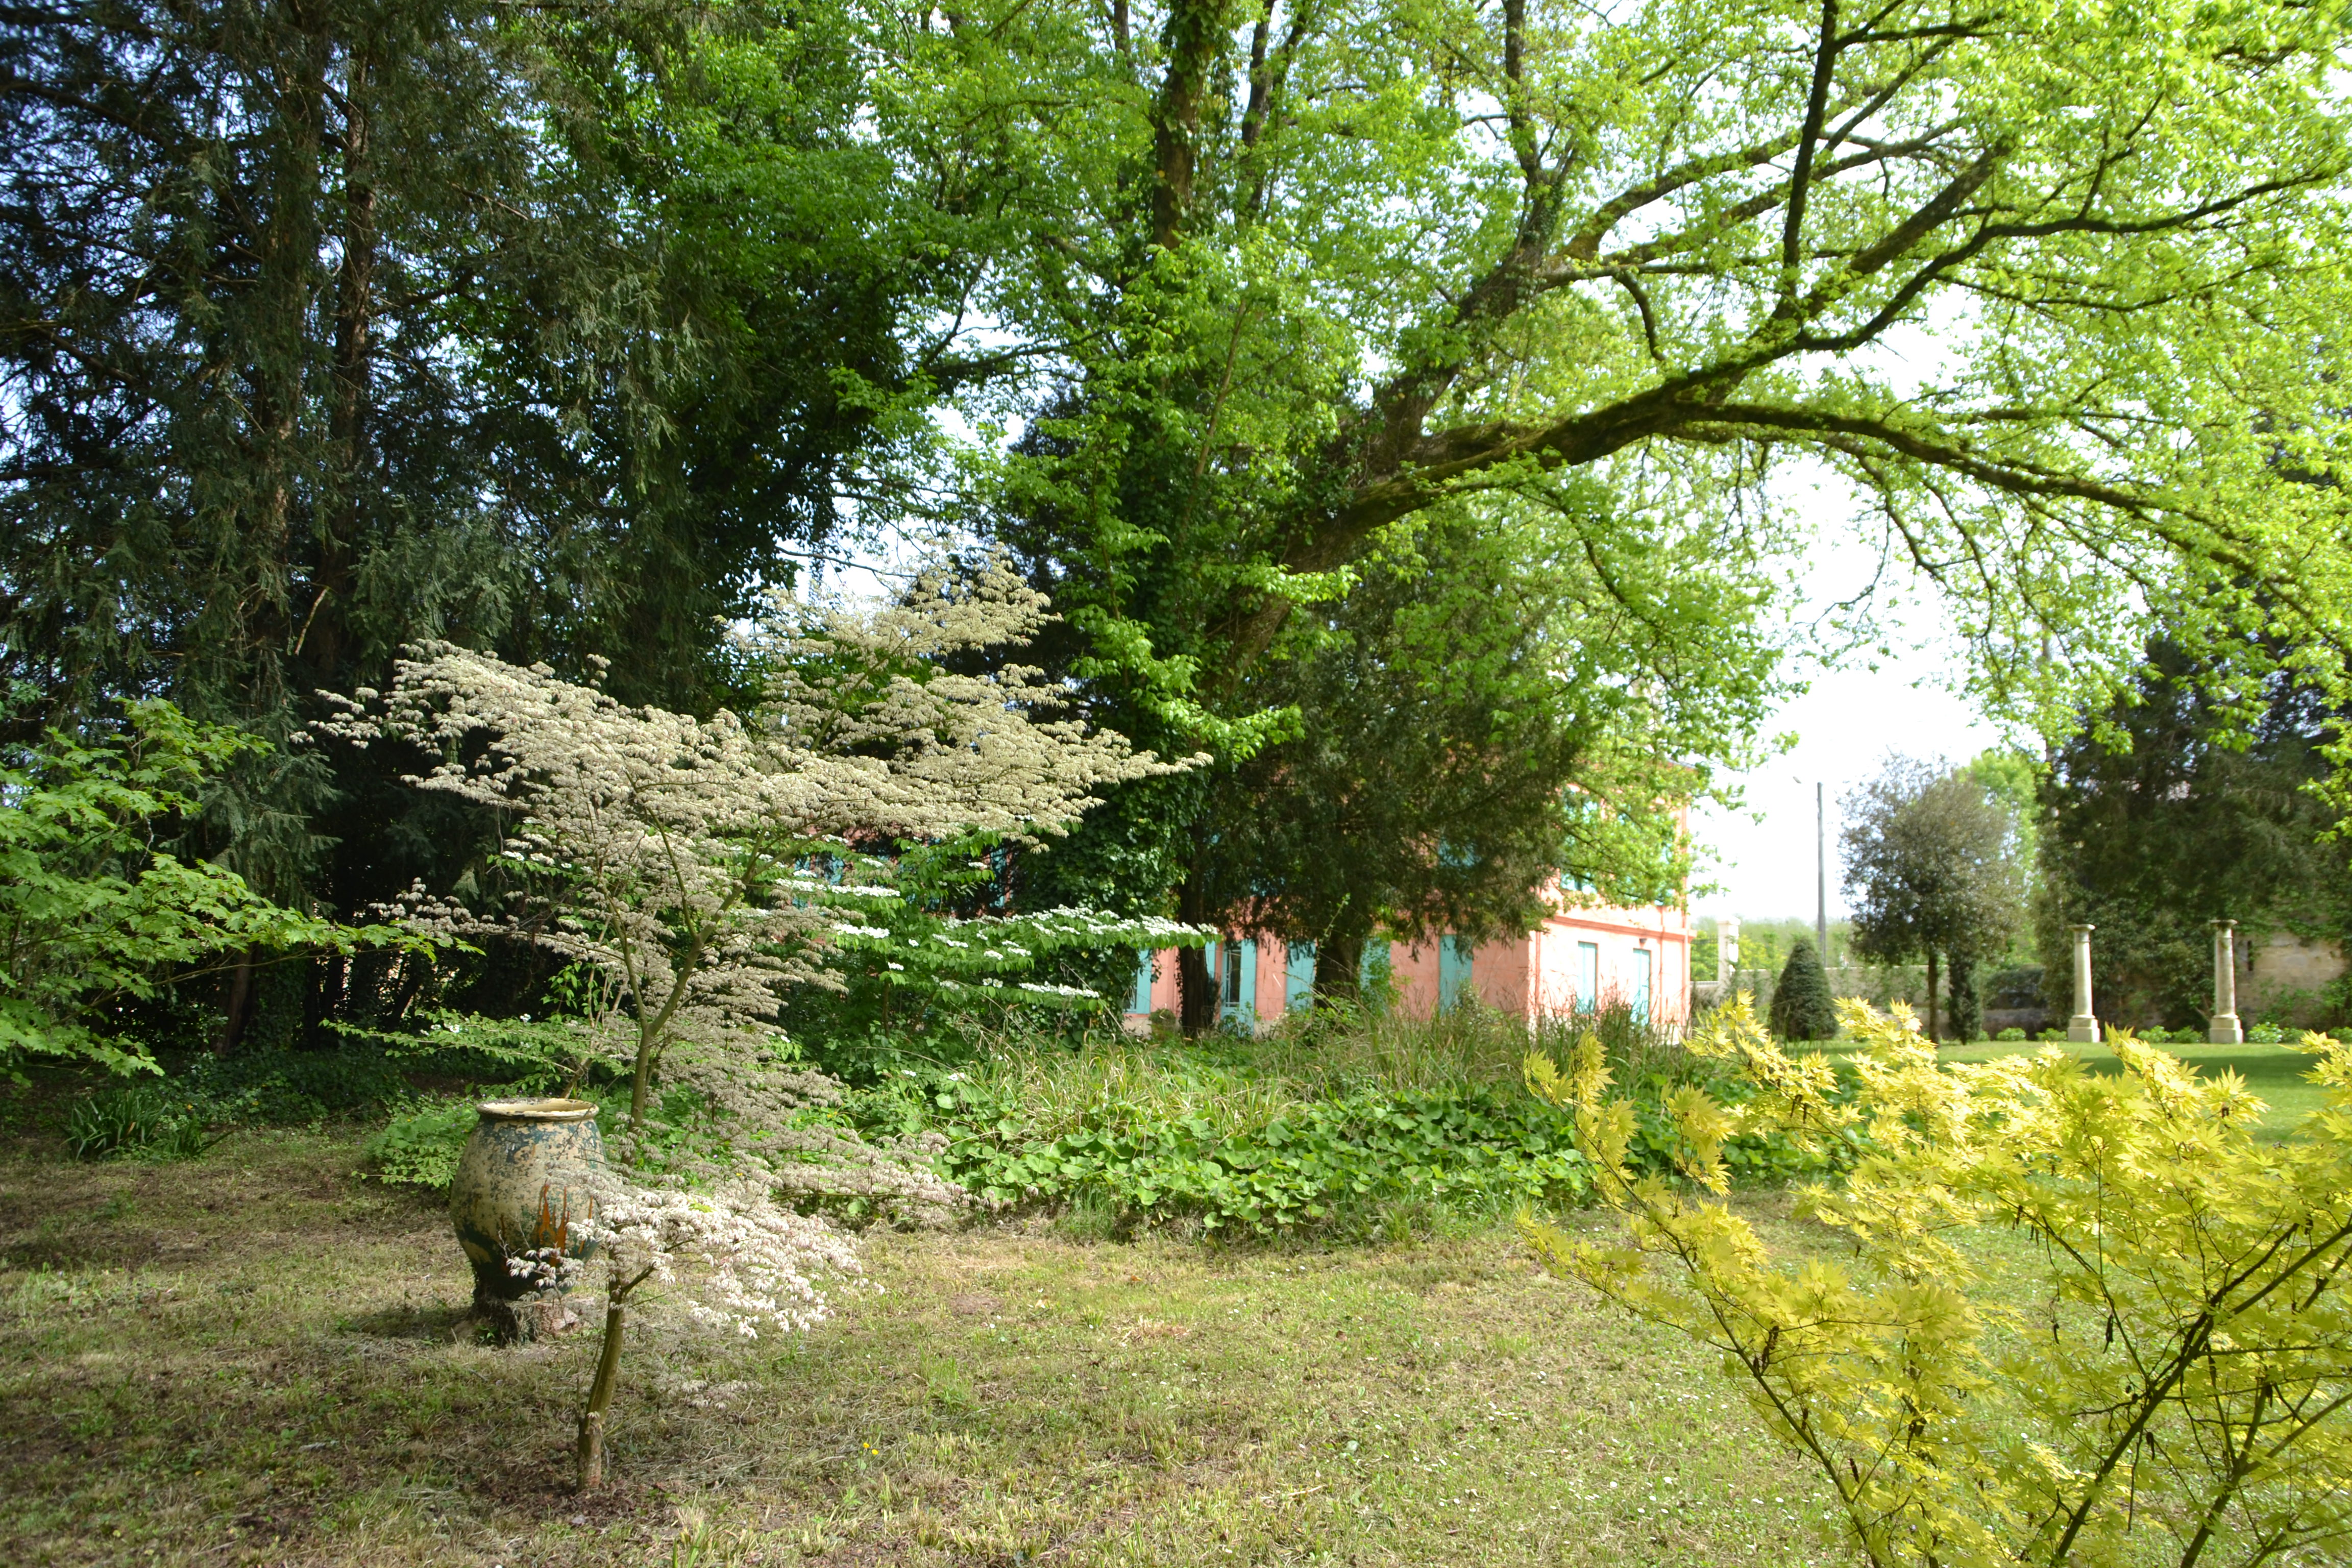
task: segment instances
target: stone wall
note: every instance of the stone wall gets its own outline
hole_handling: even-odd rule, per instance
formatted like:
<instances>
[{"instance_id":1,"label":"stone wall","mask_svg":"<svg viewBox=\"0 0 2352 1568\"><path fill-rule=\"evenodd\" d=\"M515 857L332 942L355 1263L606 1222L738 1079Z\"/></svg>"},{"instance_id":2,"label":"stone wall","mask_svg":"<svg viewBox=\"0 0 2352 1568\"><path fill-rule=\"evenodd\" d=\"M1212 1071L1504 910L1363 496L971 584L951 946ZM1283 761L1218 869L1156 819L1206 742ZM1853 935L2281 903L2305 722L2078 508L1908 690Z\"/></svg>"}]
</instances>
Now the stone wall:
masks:
<instances>
[{"instance_id":1,"label":"stone wall","mask_svg":"<svg viewBox=\"0 0 2352 1568\"><path fill-rule=\"evenodd\" d=\"M2273 1016L2282 1023L2308 1026L2323 1021L2321 1015L2328 1011L2324 994L2347 973L2347 963L2342 944L2330 941L2308 939L2284 931L2272 931L2249 936L2241 931L2241 953L2251 953L2251 973L2246 972L2247 957L2240 958L2239 1010L2242 1018Z\"/></svg>"}]
</instances>

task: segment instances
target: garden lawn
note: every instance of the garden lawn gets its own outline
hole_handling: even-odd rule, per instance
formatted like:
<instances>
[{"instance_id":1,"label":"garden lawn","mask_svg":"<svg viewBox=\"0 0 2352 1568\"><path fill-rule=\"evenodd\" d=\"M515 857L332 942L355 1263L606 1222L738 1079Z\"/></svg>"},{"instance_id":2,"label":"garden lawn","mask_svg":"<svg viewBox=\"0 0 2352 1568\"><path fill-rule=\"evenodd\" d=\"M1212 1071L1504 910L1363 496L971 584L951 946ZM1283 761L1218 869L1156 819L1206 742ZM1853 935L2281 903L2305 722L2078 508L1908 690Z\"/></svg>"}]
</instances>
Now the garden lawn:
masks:
<instances>
[{"instance_id":1,"label":"garden lawn","mask_svg":"<svg viewBox=\"0 0 2352 1568\"><path fill-rule=\"evenodd\" d=\"M2324 1107L2326 1090L2305 1079L2315 1060L2311 1055L2282 1046L2249 1044L2224 1046L2167 1044L2158 1047L2209 1077L2234 1070L2267 1107L2256 1136L2273 1142L2289 1137L2305 1118ZM1938 1052L1944 1061L1984 1061L2044 1048L2038 1043L1981 1042L1968 1046L1947 1046ZM2061 1047L2106 1070L2120 1070L2114 1052L2105 1046L2065 1043ZM1821 1047L1833 1052L1852 1049L1851 1041L1837 1041Z\"/></svg>"},{"instance_id":2,"label":"garden lawn","mask_svg":"<svg viewBox=\"0 0 2352 1568\"><path fill-rule=\"evenodd\" d=\"M352 1138L245 1132L193 1164L76 1164L29 1152L0 1161L0 1563L1062 1563L1833 1564L1850 1559L1819 1542L1822 1491L1762 1440L1709 1355L1535 1272L1505 1228L1375 1247L1220 1247L1083 1240L1038 1226L868 1238L872 1281L805 1340L719 1346L659 1331L632 1340L611 1454L615 1484L588 1499L570 1494L567 1442L593 1338L504 1352L474 1342L464 1318L470 1279L436 1205L362 1175ZM1775 1240L1796 1235L1767 1198L1748 1205Z\"/></svg>"}]
</instances>

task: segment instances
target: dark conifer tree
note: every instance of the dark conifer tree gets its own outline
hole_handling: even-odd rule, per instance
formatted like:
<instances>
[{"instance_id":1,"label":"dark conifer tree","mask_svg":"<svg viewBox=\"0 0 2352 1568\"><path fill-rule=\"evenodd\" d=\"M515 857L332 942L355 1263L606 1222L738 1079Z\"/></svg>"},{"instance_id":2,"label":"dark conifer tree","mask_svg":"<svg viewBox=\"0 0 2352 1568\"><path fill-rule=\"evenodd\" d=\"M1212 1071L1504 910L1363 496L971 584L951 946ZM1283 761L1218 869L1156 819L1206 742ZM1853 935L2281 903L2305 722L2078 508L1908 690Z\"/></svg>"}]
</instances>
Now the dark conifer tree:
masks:
<instances>
[{"instance_id":1,"label":"dark conifer tree","mask_svg":"<svg viewBox=\"0 0 2352 1568\"><path fill-rule=\"evenodd\" d=\"M1838 1030L1832 997L1826 973L1811 938L1799 938L1794 945L1777 982L1768 1015L1769 1026L1775 1035L1789 1042L1833 1039Z\"/></svg>"},{"instance_id":2,"label":"dark conifer tree","mask_svg":"<svg viewBox=\"0 0 2352 1568\"><path fill-rule=\"evenodd\" d=\"M2312 792L2332 771L2323 749L2341 730L2341 717L2315 689L2281 676L2254 685L2158 641L2137 689L2100 716L2098 726L2059 749L2043 791L2035 932L2044 966L2045 1002L2062 1014L2071 1005L2071 921L2097 925L2097 994L2101 1015L2129 1025L2200 1026L2212 999L2210 920L2237 920L2242 963L2266 933L2284 931L2321 942L2352 939L2352 845L2328 836L2338 824L2328 804ZM2235 688L2246 700L2234 707L2214 695Z\"/></svg>"},{"instance_id":3,"label":"dark conifer tree","mask_svg":"<svg viewBox=\"0 0 2352 1568\"><path fill-rule=\"evenodd\" d=\"M877 426L975 373L908 331L956 245L929 193L901 194L898 171L858 128L868 80L854 30L823 5L783 16L759 4L700 10L625 1L587 14L451 0L58 0L0 16L0 684L14 696L5 721L27 728L102 720L115 697L165 695L196 716L255 730L279 747L222 782L186 848L223 861L278 900L353 912L421 878L445 889L478 860L488 826L397 785L391 759L299 748L318 690L381 684L400 645L433 637L575 668L588 654L614 657L616 695L706 711L739 682L723 628L832 528L845 491L884 500ZM343 975L293 986L291 1028L341 1005ZM223 989L224 1042L237 1038L257 983L242 973ZM934 247L918 256L906 223L925 223Z\"/></svg>"}]
</instances>

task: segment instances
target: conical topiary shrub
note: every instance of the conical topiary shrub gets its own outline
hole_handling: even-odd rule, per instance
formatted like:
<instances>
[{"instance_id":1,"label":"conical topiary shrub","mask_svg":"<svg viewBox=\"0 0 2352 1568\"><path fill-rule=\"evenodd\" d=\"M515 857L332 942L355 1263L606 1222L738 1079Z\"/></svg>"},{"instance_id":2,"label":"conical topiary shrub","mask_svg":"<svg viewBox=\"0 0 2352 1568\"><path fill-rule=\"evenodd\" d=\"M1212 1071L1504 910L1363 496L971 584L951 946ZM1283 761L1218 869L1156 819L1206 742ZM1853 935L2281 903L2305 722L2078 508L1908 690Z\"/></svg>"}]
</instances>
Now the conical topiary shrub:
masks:
<instances>
[{"instance_id":1,"label":"conical topiary shrub","mask_svg":"<svg viewBox=\"0 0 2352 1568\"><path fill-rule=\"evenodd\" d=\"M1811 941L1801 938L1795 942L1776 985L1767 1018L1772 1032L1786 1041L1827 1040L1838 1033L1835 1014L1826 973Z\"/></svg>"}]
</instances>

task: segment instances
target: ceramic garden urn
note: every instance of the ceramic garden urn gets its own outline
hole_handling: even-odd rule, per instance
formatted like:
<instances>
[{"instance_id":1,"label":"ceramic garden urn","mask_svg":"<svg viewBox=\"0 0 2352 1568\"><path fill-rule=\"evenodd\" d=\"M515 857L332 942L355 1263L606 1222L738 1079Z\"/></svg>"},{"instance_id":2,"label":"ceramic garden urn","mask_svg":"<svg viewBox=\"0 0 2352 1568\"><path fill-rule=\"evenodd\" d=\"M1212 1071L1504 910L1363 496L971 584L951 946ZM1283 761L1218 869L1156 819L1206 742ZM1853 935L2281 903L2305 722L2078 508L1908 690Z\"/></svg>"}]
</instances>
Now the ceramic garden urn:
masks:
<instances>
[{"instance_id":1,"label":"ceramic garden urn","mask_svg":"<svg viewBox=\"0 0 2352 1568\"><path fill-rule=\"evenodd\" d=\"M450 1189L450 1214L457 1235L473 1268L476 1311L488 1319L501 1339L531 1339L567 1327L572 1321L557 1291L538 1289L509 1268L509 1258L546 1249L581 1255L571 1232L593 1212L592 1175L604 1162L593 1102L565 1098L483 1101L478 1121L461 1153Z\"/></svg>"}]
</instances>

